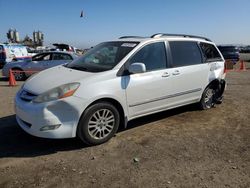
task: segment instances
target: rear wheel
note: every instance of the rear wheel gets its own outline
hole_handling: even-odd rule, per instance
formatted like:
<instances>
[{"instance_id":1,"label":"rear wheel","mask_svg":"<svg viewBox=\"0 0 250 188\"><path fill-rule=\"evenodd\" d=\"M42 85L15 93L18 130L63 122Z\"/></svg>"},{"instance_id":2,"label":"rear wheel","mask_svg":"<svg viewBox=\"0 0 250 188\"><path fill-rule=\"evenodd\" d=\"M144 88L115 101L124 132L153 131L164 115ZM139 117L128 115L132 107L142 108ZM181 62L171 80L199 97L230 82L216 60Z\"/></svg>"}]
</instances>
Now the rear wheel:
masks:
<instances>
[{"instance_id":1,"label":"rear wheel","mask_svg":"<svg viewBox=\"0 0 250 188\"><path fill-rule=\"evenodd\" d=\"M212 108L215 104L215 90L210 86L208 87L204 90L204 91L202 95L202 97L199 104L201 109L204 110Z\"/></svg>"},{"instance_id":2,"label":"rear wheel","mask_svg":"<svg viewBox=\"0 0 250 188\"><path fill-rule=\"evenodd\" d=\"M118 129L120 121L120 118L118 110L111 104L106 102L101 102L93 105L86 109L78 125L77 131L77 135L79 136L82 141L89 145L96 145L101 144L107 141L114 136Z\"/></svg>"},{"instance_id":3,"label":"rear wheel","mask_svg":"<svg viewBox=\"0 0 250 188\"><path fill-rule=\"evenodd\" d=\"M13 74L15 78L15 80L20 81L27 79L26 78L26 76L24 72L18 72L20 71L24 71L21 69L15 68L11 70L14 71Z\"/></svg>"}]
</instances>

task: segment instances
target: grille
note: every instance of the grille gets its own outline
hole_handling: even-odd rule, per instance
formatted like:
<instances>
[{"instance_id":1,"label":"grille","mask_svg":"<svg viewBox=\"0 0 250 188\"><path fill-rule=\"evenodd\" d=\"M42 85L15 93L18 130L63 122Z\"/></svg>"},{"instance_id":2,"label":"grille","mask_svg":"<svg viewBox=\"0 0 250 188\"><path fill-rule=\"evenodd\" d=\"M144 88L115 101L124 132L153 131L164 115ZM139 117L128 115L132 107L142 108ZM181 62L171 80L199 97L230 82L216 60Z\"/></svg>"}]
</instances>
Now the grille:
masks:
<instances>
[{"instance_id":1,"label":"grille","mask_svg":"<svg viewBox=\"0 0 250 188\"><path fill-rule=\"evenodd\" d=\"M20 98L25 101L30 102L31 101L36 97L38 96L36 95L24 90L22 90L20 94Z\"/></svg>"}]
</instances>

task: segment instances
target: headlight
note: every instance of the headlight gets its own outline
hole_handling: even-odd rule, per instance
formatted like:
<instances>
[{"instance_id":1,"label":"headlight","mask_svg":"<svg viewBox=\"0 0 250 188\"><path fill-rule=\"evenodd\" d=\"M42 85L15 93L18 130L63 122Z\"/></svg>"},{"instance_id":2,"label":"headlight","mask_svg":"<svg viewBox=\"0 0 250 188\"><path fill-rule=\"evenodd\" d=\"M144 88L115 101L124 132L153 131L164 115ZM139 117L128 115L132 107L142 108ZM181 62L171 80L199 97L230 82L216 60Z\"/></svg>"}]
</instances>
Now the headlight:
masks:
<instances>
[{"instance_id":1,"label":"headlight","mask_svg":"<svg viewBox=\"0 0 250 188\"><path fill-rule=\"evenodd\" d=\"M73 95L75 91L79 88L80 84L81 83L71 83L63 85L62 85L58 87L52 89L46 92L39 95L34 99L33 98L33 102L37 103L41 103L50 101L57 100L63 98L69 97Z\"/></svg>"}]
</instances>

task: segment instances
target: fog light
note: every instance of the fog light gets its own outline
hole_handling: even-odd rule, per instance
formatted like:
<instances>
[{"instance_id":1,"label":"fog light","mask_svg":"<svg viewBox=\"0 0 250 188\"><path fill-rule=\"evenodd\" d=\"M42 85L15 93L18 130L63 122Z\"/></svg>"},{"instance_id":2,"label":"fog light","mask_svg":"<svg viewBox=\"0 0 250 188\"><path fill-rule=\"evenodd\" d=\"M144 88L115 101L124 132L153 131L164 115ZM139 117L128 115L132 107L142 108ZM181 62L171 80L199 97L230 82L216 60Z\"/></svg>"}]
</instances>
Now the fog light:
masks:
<instances>
[{"instance_id":1,"label":"fog light","mask_svg":"<svg viewBox=\"0 0 250 188\"><path fill-rule=\"evenodd\" d=\"M41 128L40 127L40 131L43 131L54 130L60 127L62 125L60 124L56 124L58 125L53 125L45 126Z\"/></svg>"}]
</instances>

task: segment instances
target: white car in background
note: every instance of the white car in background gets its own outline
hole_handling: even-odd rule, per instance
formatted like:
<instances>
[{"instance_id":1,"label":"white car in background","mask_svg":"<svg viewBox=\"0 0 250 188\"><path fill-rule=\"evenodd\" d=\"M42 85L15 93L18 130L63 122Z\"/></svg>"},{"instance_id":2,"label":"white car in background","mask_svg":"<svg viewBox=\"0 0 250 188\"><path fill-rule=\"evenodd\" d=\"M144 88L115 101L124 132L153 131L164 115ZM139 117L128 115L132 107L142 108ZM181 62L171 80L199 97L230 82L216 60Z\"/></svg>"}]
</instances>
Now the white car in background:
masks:
<instances>
[{"instance_id":1,"label":"white car in background","mask_svg":"<svg viewBox=\"0 0 250 188\"><path fill-rule=\"evenodd\" d=\"M56 66L68 63L79 57L76 54L67 52L43 52L45 53L40 53L34 56L29 60L21 61L13 61L8 63L3 67L2 72L3 76L8 77L9 77L9 73L10 69L14 71L13 73L15 77L16 80L24 80L31 75L40 71Z\"/></svg>"},{"instance_id":2,"label":"white car in background","mask_svg":"<svg viewBox=\"0 0 250 188\"><path fill-rule=\"evenodd\" d=\"M47 138L69 138L79 136L81 140L90 145L94 145L104 143L114 135L120 126L126 127L128 121L139 117L193 103L198 103L202 109L208 109L217 103L222 103L222 96L225 86L224 60L214 43L207 39L202 37L186 35L156 34L151 37L122 37L118 40L101 43L89 51L83 56L65 66L58 66L38 73L27 81L16 95L15 100L16 119L21 128L32 135Z\"/></svg>"}]
</instances>

